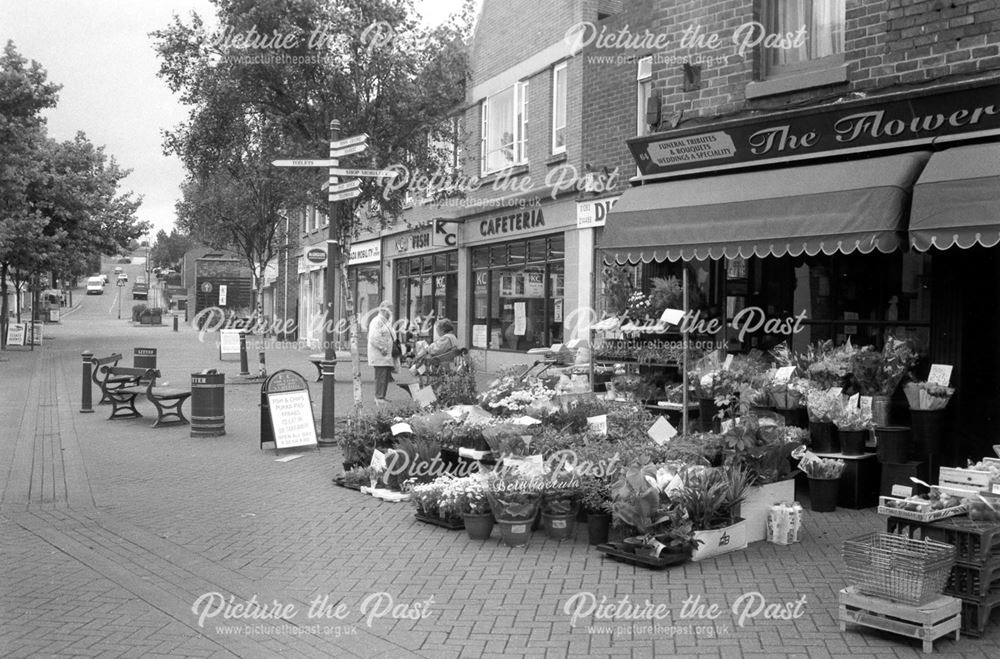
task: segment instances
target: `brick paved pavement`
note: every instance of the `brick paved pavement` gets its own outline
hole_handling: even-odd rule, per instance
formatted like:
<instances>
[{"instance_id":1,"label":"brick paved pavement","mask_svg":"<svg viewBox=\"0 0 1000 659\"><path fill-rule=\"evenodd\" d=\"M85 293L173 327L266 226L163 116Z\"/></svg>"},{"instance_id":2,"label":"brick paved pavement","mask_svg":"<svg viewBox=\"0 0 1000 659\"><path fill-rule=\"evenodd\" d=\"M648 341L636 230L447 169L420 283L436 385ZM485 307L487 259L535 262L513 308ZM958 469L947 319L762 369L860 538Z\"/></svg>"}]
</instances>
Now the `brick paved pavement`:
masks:
<instances>
[{"instance_id":1,"label":"brick paved pavement","mask_svg":"<svg viewBox=\"0 0 1000 659\"><path fill-rule=\"evenodd\" d=\"M258 386L230 385L226 389L227 436L191 439L188 427L149 428L150 418L111 422L103 405L93 414L79 414L80 350L122 351L130 362L132 347L156 346L166 381L185 385L191 372L220 366L230 380L239 371L236 361L220 362L214 342L200 343L194 331L132 327L107 315L107 300L84 298L82 309L51 330L41 351L9 351L0 366L0 464L9 465L0 481L0 562L4 573L0 597L0 656L382 656L389 657L568 656L873 657L881 655L919 656L919 644L876 633L838 632L835 594L843 585L838 548L842 539L878 527L880 520L871 510L807 516L805 541L789 548L759 542L742 552L657 573L608 562L587 546L582 528L575 542L555 543L536 533L527 548L511 549L415 522L407 505L382 503L330 484L341 463L337 449L313 450L290 462L276 463L273 452L258 450ZM717 620L696 621L716 632L696 634L691 620L660 621L661 626L681 625L677 633L644 629L646 622L604 622L585 616L573 628L563 606L577 593L666 604L675 618L691 595L722 608ZM230 599L295 605L282 620L205 620L203 628L191 606L208 592ZM782 604L806 596L805 617L791 621L752 620L740 628L730 608L741 593L754 591ZM433 600L424 619L365 618L362 604L382 591L397 605ZM938 654L971 657L998 656L1000 625L983 638L938 642ZM288 366L312 377L307 350L270 349L268 368ZM310 604L326 596L328 605L344 604L344 619L309 617ZM348 412L351 387L343 374L337 387L338 412ZM371 398L370 372L366 372L366 398ZM317 408L321 385L312 385Z\"/></svg>"}]
</instances>

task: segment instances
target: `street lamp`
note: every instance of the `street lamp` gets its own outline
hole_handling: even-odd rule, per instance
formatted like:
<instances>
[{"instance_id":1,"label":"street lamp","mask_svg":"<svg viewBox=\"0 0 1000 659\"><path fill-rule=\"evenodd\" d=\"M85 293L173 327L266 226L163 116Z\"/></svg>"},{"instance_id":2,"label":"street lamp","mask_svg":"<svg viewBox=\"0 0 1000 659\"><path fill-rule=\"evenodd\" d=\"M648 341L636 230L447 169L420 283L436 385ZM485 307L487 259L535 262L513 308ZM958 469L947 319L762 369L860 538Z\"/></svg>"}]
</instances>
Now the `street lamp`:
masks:
<instances>
[{"instance_id":1,"label":"street lamp","mask_svg":"<svg viewBox=\"0 0 1000 659\"><path fill-rule=\"evenodd\" d=\"M117 280L117 286L119 287L118 300L118 319L121 320L121 305L123 294L123 290L125 285L125 281L119 277Z\"/></svg>"}]
</instances>

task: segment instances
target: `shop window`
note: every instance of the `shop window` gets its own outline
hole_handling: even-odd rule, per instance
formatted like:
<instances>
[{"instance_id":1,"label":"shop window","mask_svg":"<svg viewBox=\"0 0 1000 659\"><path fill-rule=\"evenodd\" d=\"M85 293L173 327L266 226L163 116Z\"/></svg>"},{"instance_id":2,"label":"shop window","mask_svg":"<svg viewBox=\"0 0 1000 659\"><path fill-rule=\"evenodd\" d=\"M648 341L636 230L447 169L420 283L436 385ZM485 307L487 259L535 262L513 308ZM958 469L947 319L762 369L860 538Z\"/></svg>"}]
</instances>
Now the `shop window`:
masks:
<instances>
[{"instance_id":1,"label":"shop window","mask_svg":"<svg viewBox=\"0 0 1000 659\"><path fill-rule=\"evenodd\" d=\"M413 333L421 338L426 338L430 336L434 321L444 318L457 322L458 281L457 276L457 252L453 252L399 259L395 262L397 299L397 317L408 321Z\"/></svg>"},{"instance_id":2,"label":"shop window","mask_svg":"<svg viewBox=\"0 0 1000 659\"><path fill-rule=\"evenodd\" d=\"M524 351L562 341L565 286L564 263L559 259L548 258L547 253L563 252L563 237L559 236L548 239L551 244L547 252L546 239L512 242L504 247L502 260L498 259L488 268L474 268L472 290L472 347L497 350ZM497 257L499 250L495 247L489 248L484 247L473 250L473 263L483 263L487 250ZM521 255L526 253L528 263L524 263Z\"/></svg>"},{"instance_id":3,"label":"shop window","mask_svg":"<svg viewBox=\"0 0 1000 659\"><path fill-rule=\"evenodd\" d=\"M826 68L843 63L845 11L845 0L765 0L763 4L763 20L767 34L785 34L802 35L792 47L762 47L762 58L766 78L771 78L802 73L806 71Z\"/></svg>"},{"instance_id":4,"label":"shop window","mask_svg":"<svg viewBox=\"0 0 1000 659\"><path fill-rule=\"evenodd\" d=\"M747 265L747 277L742 281L727 280L727 318L731 319L748 307L759 309L766 318L789 318L802 315L801 330L790 337L793 349L803 350L811 343L826 340L841 344L849 338L854 345L873 345L880 349L887 336L912 339L920 352L928 348L931 305L931 258L928 254L895 252L890 254L862 254L751 259ZM759 330L744 336L741 348L769 348L790 338L779 334L767 334ZM729 327L727 331L734 349L739 339L736 328ZM756 312L746 311L745 318Z\"/></svg>"},{"instance_id":5,"label":"shop window","mask_svg":"<svg viewBox=\"0 0 1000 659\"><path fill-rule=\"evenodd\" d=\"M526 146L528 119L528 83L524 80L507 89L484 100L481 105L481 171L483 175L503 170L511 166L526 163Z\"/></svg>"},{"instance_id":6,"label":"shop window","mask_svg":"<svg viewBox=\"0 0 1000 659\"><path fill-rule=\"evenodd\" d=\"M551 149L553 154L565 153L566 149L567 98L567 64L563 62L555 66L553 70L552 132L552 144Z\"/></svg>"}]
</instances>

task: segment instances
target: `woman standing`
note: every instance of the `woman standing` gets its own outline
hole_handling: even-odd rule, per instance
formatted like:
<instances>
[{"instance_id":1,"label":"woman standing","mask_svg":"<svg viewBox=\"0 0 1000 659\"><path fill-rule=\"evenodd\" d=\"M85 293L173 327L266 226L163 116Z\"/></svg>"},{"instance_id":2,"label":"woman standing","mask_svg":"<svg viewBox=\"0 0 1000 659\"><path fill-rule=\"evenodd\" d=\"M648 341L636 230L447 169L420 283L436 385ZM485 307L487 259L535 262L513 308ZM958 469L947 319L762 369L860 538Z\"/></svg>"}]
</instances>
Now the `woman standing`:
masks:
<instances>
[{"instance_id":1,"label":"woman standing","mask_svg":"<svg viewBox=\"0 0 1000 659\"><path fill-rule=\"evenodd\" d=\"M386 300L379 304L378 312L372 320L368 329L368 362L374 368L375 376L375 399L377 404L385 402L388 385L392 378L392 372L396 365L396 358L393 354L393 348L396 343L397 338L391 324L392 304Z\"/></svg>"}]
</instances>

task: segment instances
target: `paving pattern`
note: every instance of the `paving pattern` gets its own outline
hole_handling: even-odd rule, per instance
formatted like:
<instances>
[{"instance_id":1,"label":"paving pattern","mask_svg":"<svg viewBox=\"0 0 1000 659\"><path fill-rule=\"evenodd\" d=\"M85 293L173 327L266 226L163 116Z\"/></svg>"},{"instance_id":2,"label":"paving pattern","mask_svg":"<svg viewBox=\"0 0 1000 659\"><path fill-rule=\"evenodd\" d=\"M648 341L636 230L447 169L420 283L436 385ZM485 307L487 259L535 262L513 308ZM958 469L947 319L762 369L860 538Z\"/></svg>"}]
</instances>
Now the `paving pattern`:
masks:
<instances>
[{"instance_id":1,"label":"paving pattern","mask_svg":"<svg viewBox=\"0 0 1000 659\"><path fill-rule=\"evenodd\" d=\"M103 405L92 414L80 414L80 351L123 352L129 366L133 347L157 346L163 378L178 385L203 368L220 368L232 383L239 364L220 361L213 338L201 343L193 329L137 328L109 316L99 300L84 299L82 308L50 328L42 349L7 351L0 372L0 657L161 656L557 657L576 656L839 657L920 656L920 644L877 632L838 631L835 593L845 585L838 550L843 539L879 527L881 520L870 510L807 515L804 542L787 548L759 542L740 552L658 573L608 561L587 545L583 528L575 540L556 543L537 532L526 548L515 549L416 522L408 505L384 503L332 485L330 478L340 470L339 451L325 448L283 463L258 444L259 386L231 383L226 390L226 436L193 439L187 426L150 429L151 417L111 422ZM663 604L669 616L661 620L603 620L586 610L588 602L622 602ZM983 639L939 640L935 651L942 656L993 657L1000 655L1000 614ZM268 368L290 367L312 377L308 348L268 347ZM803 616L786 620L739 614L764 602L785 611L804 596ZM337 391L339 413L350 409L350 384L340 375ZM259 605L255 619L240 611L248 601ZM318 383L311 386L317 409L321 394ZM371 376L366 372L366 397L371 400Z\"/></svg>"}]
</instances>

